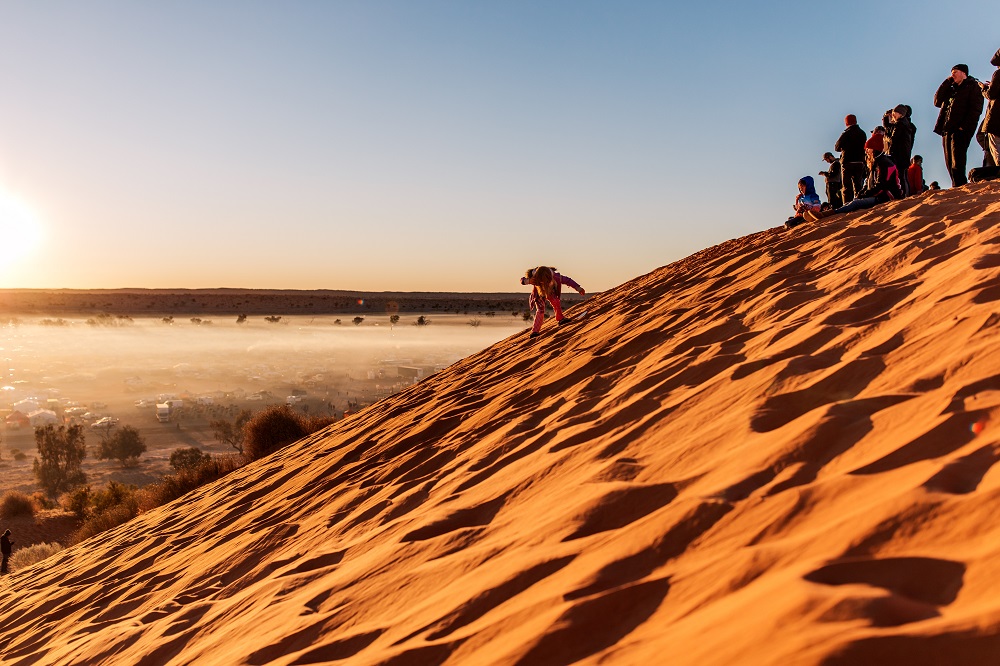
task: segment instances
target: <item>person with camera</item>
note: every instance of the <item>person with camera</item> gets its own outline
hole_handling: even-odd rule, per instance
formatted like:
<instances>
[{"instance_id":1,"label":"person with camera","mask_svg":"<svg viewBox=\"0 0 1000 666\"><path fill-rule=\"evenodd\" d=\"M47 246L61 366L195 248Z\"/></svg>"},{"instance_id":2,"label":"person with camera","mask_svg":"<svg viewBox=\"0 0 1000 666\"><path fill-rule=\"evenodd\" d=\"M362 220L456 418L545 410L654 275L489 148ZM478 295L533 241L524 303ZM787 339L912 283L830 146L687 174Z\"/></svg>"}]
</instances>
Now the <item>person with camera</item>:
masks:
<instances>
[{"instance_id":1,"label":"person with camera","mask_svg":"<svg viewBox=\"0 0 1000 666\"><path fill-rule=\"evenodd\" d=\"M906 174L910 164L916 129L909 118L913 110L907 105L899 104L895 107L887 111L883 117L883 126L885 130L885 151L895 164L899 174ZM910 193L906 178L902 182L902 193L905 197Z\"/></svg>"},{"instance_id":2,"label":"person with camera","mask_svg":"<svg viewBox=\"0 0 1000 666\"><path fill-rule=\"evenodd\" d=\"M945 163L951 177L953 186L960 186L967 183L966 168L967 152L972 139L976 132L982 112L984 100L977 80L969 75L968 65L963 64L953 66L950 76L945 79L934 94L933 102L940 110L934 129L935 133L942 136Z\"/></svg>"},{"instance_id":3,"label":"person with camera","mask_svg":"<svg viewBox=\"0 0 1000 666\"><path fill-rule=\"evenodd\" d=\"M839 207L843 204L842 193L842 184L841 167L840 163L831 152L826 152L823 156L823 160L829 164L829 170L819 172L819 175L824 176L826 180L826 191L827 199L833 208Z\"/></svg>"}]
</instances>

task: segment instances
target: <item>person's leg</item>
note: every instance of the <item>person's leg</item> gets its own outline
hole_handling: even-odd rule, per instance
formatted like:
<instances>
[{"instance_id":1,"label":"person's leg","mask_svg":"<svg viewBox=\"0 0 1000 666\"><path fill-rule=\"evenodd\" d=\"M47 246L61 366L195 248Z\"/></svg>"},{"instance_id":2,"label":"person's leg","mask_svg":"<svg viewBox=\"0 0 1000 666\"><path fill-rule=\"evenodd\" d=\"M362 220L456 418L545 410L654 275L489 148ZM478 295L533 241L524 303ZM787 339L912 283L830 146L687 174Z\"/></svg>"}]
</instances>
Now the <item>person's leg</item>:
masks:
<instances>
[{"instance_id":1,"label":"person's leg","mask_svg":"<svg viewBox=\"0 0 1000 666\"><path fill-rule=\"evenodd\" d=\"M952 138L954 134L947 133L942 136L942 141L945 165L950 177L952 181L952 185L955 186L953 153L954 147Z\"/></svg>"},{"instance_id":2,"label":"person's leg","mask_svg":"<svg viewBox=\"0 0 1000 666\"><path fill-rule=\"evenodd\" d=\"M861 199L856 199L833 211L836 214L848 213L873 207L876 205L876 198L863 198Z\"/></svg>"},{"instance_id":3,"label":"person's leg","mask_svg":"<svg viewBox=\"0 0 1000 666\"><path fill-rule=\"evenodd\" d=\"M535 334L539 333L543 323L545 315L545 310L544 301L542 301L536 309L535 315L532 328L532 333Z\"/></svg>"},{"instance_id":4,"label":"person's leg","mask_svg":"<svg viewBox=\"0 0 1000 666\"><path fill-rule=\"evenodd\" d=\"M561 322L564 318L561 308L561 299L557 296L549 297L549 301L554 309L555 314L555 318L557 322Z\"/></svg>"},{"instance_id":5,"label":"person's leg","mask_svg":"<svg viewBox=\"0 0 1000 666\"><path fill-rule=\"evenodd\" d=\"M969 134L955 133L953 158L955 163L955 172L960 185L964 185L968 182L967 177L967 154L974 134Z\"/></svg>"},{"instance_id":6,"label":"person's leg","mask_svg":"<svg viewBox=\"0 0 1000 666\"><path fill-rule=\"evenodd\" d=\"M860 163L849 163L842 164L843 200L845 204L853 200L857 194L861 189L861 180L863 177L863 165Z\"/></svg>"},{"instance_id":7,"label":"person's leg","mask_svg":"<svg viewBox=\"0 0 1000 666\"><path fill-rule=\"evenodd\" d=\"M843 205L842 182L835 182L832 190L830 200L831 205L833 208L837 208Z\"/></svg>"},{"instance_id":8,"label":"person's leg","mask_svg":"<svg viewBox=\"0 0 1000 666\"><path fill-rule=\"evenodd\" d=\"M992 166L1000 165L1000 134L987 134L988 140L989 153L994 163Z\"/></svg>"},{"instance_id":9,"label":"person's leg","mask_svg":"<svg viewBox=\"0 0 1000 666\"><path fill-rule=\"evenodd\" d=\"M989 167L996 166L997 163L991 152L989 144L989 135L984 132L977 132L975 137L978 144L980 145L984 152L983 167Z\"/></svg>"},{"instance_id":10,"label":"person's leg","mask_svg":"<svg viewBox=\"0 0 1000 666\"><path fill-rule=\"evenodd\" d=\"M910 160L909 156L898 156L893 158L895 164L897 169L897 176L899 180L900 187L903 197L910 195L907 176L907 172Z\"/></svg>"}]
</instances>

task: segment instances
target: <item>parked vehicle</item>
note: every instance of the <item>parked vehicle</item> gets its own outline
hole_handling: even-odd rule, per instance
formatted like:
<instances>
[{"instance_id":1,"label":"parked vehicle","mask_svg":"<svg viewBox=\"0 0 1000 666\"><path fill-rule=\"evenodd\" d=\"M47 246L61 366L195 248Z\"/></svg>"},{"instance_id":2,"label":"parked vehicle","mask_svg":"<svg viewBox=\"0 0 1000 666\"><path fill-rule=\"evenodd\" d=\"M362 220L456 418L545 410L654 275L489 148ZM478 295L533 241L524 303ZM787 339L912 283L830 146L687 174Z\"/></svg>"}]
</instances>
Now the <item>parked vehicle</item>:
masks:
<instances>
[{"instance_id":1,"label":"parked vehicle","mask_svg":"<svg viewBox=\"0 0 1000 666\"><path fill-rule=\"evenodd\" d=\"M171 404L169 403L158 403L156 406L156 417L158 421L162 423L169 422L173 411Z\"/></svg>"}]
</instances>

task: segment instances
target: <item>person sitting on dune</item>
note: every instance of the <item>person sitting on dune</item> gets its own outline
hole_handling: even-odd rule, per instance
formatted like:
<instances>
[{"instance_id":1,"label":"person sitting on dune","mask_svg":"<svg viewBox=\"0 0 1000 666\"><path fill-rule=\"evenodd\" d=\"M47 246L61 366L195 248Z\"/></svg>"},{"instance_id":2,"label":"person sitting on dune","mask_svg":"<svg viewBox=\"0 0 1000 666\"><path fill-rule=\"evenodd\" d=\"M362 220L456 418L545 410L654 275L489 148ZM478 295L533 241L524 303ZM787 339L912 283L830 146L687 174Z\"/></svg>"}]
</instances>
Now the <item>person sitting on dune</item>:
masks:
<instances>
[{"instance_id":1,"label":"person sitting on dune","mask_svg":"<svg viewBox=\"0 0 1000 666\"><path fill-rule=\"evenodd\" d=\"M573 288L581 295L585 295L585 290L570 277L559 274L554 267L540 266L526 271L525 276L521 278L521 285L532 285L533 289L529 297L529 308L536 311L530 337L538 336L545 317L545 300L549 301L554 309L557 322L560 326L565 321L561 308L561 288L563 284Z\"/></svg>"},{"instance_id":2,"label":"person sitting on dune","mask_svg":"<svg viewBox=\"0 0 1000 666\"><path fill-rule=\"evenodd\" d=\"M859 194L858 198L851 202L836 209L816 212L808 211L803 215L806 220L811 222L827 216L871 208L881 203L902 198L902 192L900 186L900 178L896 165L889 156L881 152L879 145L871 137L866 143L866 162L870 170L867 188Z\"/></svg>"},{"instance_id":3,"label":"person sitting on dune","mask_svg":"<svg viewBox=\"0 0 1000 666\"><path fill-rule=\"evenodd\" d=\"M794 227L805 221L804 214L807 212L819 212L821 208L821 203L820 198L816 192L812 176L805 176L798 181L798 187L799 193L796 197L793 206L795 212L795 216L788 218L785 223L786 228Z\"/></svg>"}]
</instances>

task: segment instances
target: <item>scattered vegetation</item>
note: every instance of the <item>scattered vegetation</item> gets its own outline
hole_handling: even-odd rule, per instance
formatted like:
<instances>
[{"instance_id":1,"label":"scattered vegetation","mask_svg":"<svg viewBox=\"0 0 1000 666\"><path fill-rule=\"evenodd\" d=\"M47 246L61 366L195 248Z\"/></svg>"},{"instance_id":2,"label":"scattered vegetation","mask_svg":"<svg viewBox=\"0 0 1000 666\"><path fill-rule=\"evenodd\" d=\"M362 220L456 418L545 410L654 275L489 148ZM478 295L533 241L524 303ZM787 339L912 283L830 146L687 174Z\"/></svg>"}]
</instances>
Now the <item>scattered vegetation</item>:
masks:
<instances>
[{"instance_id":1,"label":"scattered vegetation","mask_svg":"<svg viewBox=\"0 0 1000 666\"><path fill-rule=\"evenodd\" d=\"M430 320L424 316L420 314L413 325L422 326L430 324Z\"/></svg>"},{"instance_id":2,"label":"scattered vegetation","mask_svg":"<svg viewBox=\"0 0 1000 666\"><path fill-rule=\"evenodd\" d=\"M246 322L247 320L247 315L245 314L241 314L237 316L236 323L238 324L242 324Z\"/></svg>"},{"instance_id":3,"label":"scattered vegetation","mask_svg":"<svg viewBox=\"0 0 1000 666\"><path fill-rule=\"evenodd\" d=\"M277 323L281 321L282 317L280 316L268 316L264 318L266 322L273 323Z\"/></svg>"},{"instance_id":4,"label":"scattered vegetation","mask_svg":"<svg viewBox=\"0 0 1000 666\"><path fill-rule=\"evenodd\" d=\"M87 319L86 323L91 326L114 327L130 326L134 324L133 317L126 315L112 315L108 313L100 313L94 317Z\"/></svg>"},{"instance_id":5,"label":"scattered vegetation","mask_svg":"<svg viewBox=\"0 0 1000 666\"><path fill-rule=\"evenodd\" d=\"M44 326L55 326L59 327L66 326L70 326L70 322L66 320L61 318L55 319L50 319L46 318L39 321L39 325Z\"/></svg>"},{"instance_id":6,"label":"scattered vegetation","mask_svg":"<svg viewBox=\"0 0 1000 666\"><path fill-rule=\"evenodd\" d=\"M481 324L481 320L477 318L473 318L468 321L469 325L475 328L479 327Z\"/></svg>"},{"instance_id":7,"label":"scattered vegetation","mask_svg":"<svg viewBox=\"0 0 1000 666\"><path fill-rule=\"evenodd\" d=\"M357 326L359 325L364 321L364 317L360 316L355 316L352 321L356 327Z\"/></svg>"},{"instance_id":8,"label":"scattered vegetation","mask_svg":"<svg viewBox=\"0 0 1000 666\"><path fill-rule=\"evenodd\" d=\"M246 424L252 416L252 412L244 409L237 413L236 418L232 421L224 419L213 420L208 424L213 430L214 438L221 443L227 444L233 448L238 454L243 454L244 450L244 428Z\"/></svg>"},{"instance_id":9,"label":"scattered vegetation","mask_svg":"<svg viewBox=\"0 0 1000 666\"><path fill-rule=\"evenodd\" d=\"M11 456L14 460L19 462L27 459L27 456L28 455L16 448L11 448L10 451Z\"/></svg>"},{"instance_id":10,"label":"scattered vegetation","mask_svg":"<svg viewBox=\"0 0 1000 666\"><path fill-rule=\"evenodd\" d=\"M20 516L34 516L36 509L35 504L31 496L19 491L6 491L0 499L0 518L8 519Z\"/></svg>"},{"instance_id":11,"label":"scattered vegetation","mask_svg":"<svg viewBox=\"0 0 1000 666\"><path fill-rule=\"evenodd\" d=\"M40 543L15 550L12 554L10 560L10 565L13 570L17 571L31 566L47 558L63 549L62 545L56 542L50 543Z\"/></svg>"},{"instance_id":12,"label":"scattered vegetation","mask_svg":"<svg viewBox=\"0 0 1000 666\"><path fill-rule=\"evenodd\" d=\"M85 437L81 425L61 426L55 428L52 424L35 429L36 446L39 456L35 458L33 469L37 482L49 495L53 496L86 482L86 476L81 468L82 461L86 455Z\"/></svg>"},{"instance_id":13,"label":"scattered vegetation","mask_svg":"<svg viewBox=\"0 0 1000 666\"><path fill-rule=\"evenodd\" d=\"M396 314L392 314L389 319L391 324L393 325L397 324L400 318L400 315Z\"/></svg>"},{"instance_id":14,"label":"scattered vegetation","mask_svg":"<svg viewBox=\"0 0 1000 666\"><path fill-rule=\"evenodd\" d=\"M215 481L240 468L247 462L243 456L237 455L209 456L196 466L179 469L176 473L166 476L162 481L144 488L141 506L143 510L148 510L167 503L205 484Z\"/></svg>"},{"instance_id":15,"label":"scattered vegetation","mask_svg":"<svg viewBox=\"0 0 1000 666\"><path fill-rule=\"evenodd\" d=\"M114 433L102 438L96 456L100 460L107 460L111 459L118 460L123 467L132 467L138 463L138 459L147 449L144 439L136 428L126 425Z\"/></svg>"},{"instance_id":16,"label":"scattered vegetation","mask_svg":"<svg viewBox=\"0 0 1000 666\"><path fill-rule=\"evenodd\" d=\"M244 434L243 453L250 461L262 458L331 424L334 420L329 417L317 417L311 418L295 412L286 405L269 407L257 413L244 425Z\"/></svg>"},{"instance_id":17,"label":"scattered vegetation","mask_svg":"<svg viewBox=\"0 0 1000 666\"><path fill-rule=\"evenodd\" d=\"M161 319L162 323L167 324L173 324L174 320L173 316L166 316Z\"/></svg>"},{"instance_id":18,"label":"scattered vegetation","mask_svg":"<svg viewBox=\"0 0 1000 666\"><path fill-rule=\"evenodd\" d=\"M169 461L170 466L176 471L196 467L204 461L208 460L211 456L202 452L201 450L195 447L188 447L184 448L179 448L174 450L171 455Z\"/></svg>"}]
</instances>

